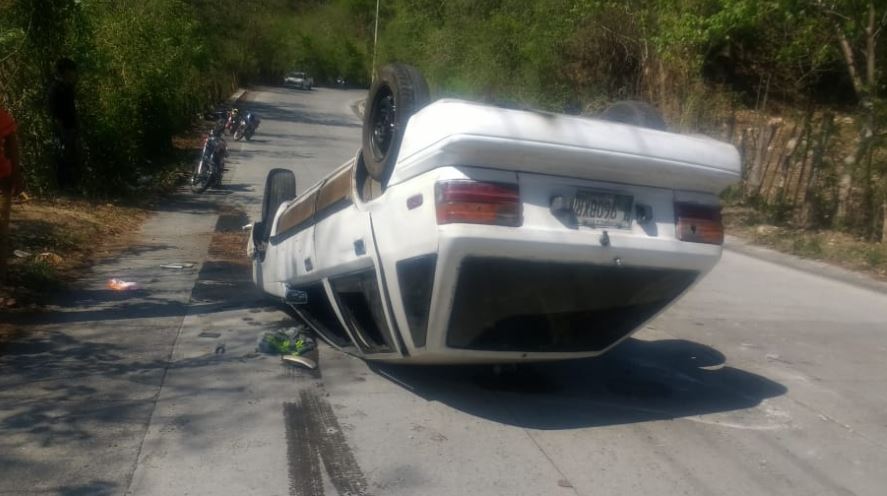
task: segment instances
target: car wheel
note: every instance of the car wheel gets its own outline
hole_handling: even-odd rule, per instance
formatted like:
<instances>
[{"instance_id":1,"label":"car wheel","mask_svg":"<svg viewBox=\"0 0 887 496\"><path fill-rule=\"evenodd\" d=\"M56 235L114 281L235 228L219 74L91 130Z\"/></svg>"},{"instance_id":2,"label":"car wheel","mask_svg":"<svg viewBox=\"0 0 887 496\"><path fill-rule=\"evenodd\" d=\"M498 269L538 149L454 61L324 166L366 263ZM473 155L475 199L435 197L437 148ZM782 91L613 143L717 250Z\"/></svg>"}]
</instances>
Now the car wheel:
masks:
<instances>
[{"instance_id":1,"label":"car wheel","mask_svg":"<svg viewBox=\"0 0 887 496\"><path fill-rule=\"evenodd\" d=\"M261 235L261 241L267 242L270 237L274 221L274 217L280 205L295 198L296 184L294 173L287 169L274 168L267 175L262 207L262 213L261 220L263 229Z\"/></svg>"},{"instance_id":2,"label":"car wheel","mask_svg":"<svg viewBox=\"0 0 887 496\"><path fill-rule=\"evenodd\" d=\"M660 112L654 107L648 103L637 101L619 101L612 104L597 116L602 119L631 125L664 131L667 130L667 126Z\"/></svg>"},{"instance_id":3,"label":"car wheel","mask_svg":"<svg viewBox=\"0 0 887 496\"><path fill-rule=\"evenodd\" d=\"M390 64L382 67L370 90L364 117L362 154L367 172L374 179L385 185L393 170L407 122L412 115L426 105L430 99L427 82L418 70L411 66L400 64Z\"/></svg>"}]
</instances>

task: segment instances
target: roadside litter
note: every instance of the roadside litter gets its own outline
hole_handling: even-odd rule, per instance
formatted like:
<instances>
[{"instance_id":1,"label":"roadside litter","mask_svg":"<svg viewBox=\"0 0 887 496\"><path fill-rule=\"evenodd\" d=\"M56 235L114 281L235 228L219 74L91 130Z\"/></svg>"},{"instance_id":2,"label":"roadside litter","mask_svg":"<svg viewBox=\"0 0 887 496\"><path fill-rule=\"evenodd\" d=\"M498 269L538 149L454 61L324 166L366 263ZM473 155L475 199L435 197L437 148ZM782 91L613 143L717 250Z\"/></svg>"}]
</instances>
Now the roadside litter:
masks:
<instances>
[{"instance_id":1,"label":"roadside litter","mask_svg":"<svg viewBox=\"0 0 887 496\"><path fill-rule=\"evenodd\" d=\"M281 357L283 362L287 364L299 366L304 367L310 370L314 370L317 366L316 362L310 358L305 356L289 355L285 355Z\"/></svg>"},{"instance_id":2,"label":"roadside litter","mask_svg":"<svg viewBox=\"0 0 887 496\"><path fill-rule=\"evenodd\" d=\"M188 262L189 263L172 263L159 266L164 269L179 270L187 268L192 268L196 264Z\"/></svg>"},{"instance_id":3,"label":"roadside litter","mask_svg":"<svg viewBox=\"0 0 887 496\"><path fill-rule=\"evenodd\" d=\"M302 326L282 330L272 331L263 331L259 336L256 350L261 353L281 355L281 359L285 364L300 366L310 369L315 369L317 365L316 361L306 355L316 350L316 341L307 328Z\"/></svg>"},{"instance_id":4,"label":"roadside litter","mask_svg":"<svg viewBox=\"0 0 887 496\"><path fill-rule=\"evenodd\" d=\"M30 253L26 251L16 249L16 250L13 251L13 254L18 258L27 258L31 256L31 253Z\"/></svg>"},{"instance_id":5,"label":"roadside litter","mask_svg":"<svg viewBox=\"0 0 887 496\"><path fill-rule=\"evenodd\" d=\"M260 335L257 344L257 351L270 354L302 355L316 349L316 344L306 327L301 326L283 330L271 331L263 331Z\"/></svg>"},{"instance_id":6,"label":"roadside litter","mask_svg":"<svg viewBox=\"0 0 887 496\"><path fill-rule=\"evenodd\" d=\"M60 265L63 261L62 257L54 253L50 252L44 252L37 255L34 259L37 262L45 263L51 265Z\"/></svg>"},{"instance_id":7,"label":"roadside litter","mask_svg":"<svg viewBox=\"0 0 887 496\"><path fill-rule=\"evenodd\" d=\"M136 290L141 288L136 282L122 281L124 280L114 278L109 280L107 285L109 289L117 291L123 291Z\"/></svg>"}]
</instances>

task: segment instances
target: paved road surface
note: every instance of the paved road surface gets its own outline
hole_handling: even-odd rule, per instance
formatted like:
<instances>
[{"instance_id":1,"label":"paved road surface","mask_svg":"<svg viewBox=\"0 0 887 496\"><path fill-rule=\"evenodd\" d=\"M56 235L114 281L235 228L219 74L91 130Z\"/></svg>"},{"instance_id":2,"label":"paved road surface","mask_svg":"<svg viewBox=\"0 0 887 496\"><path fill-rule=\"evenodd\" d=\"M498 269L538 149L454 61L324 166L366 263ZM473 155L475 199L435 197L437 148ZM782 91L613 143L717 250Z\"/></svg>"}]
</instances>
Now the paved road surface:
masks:
<instances>
[{"instance_id":1,"label":"paved road surface","mask_svg":"<svg viewBox=\"0 0 887 496\"><path fill-rule=\"evenodd\" d=\"M287 371L276 359L254 354L256 335L262 330L290 324L289 317L251 290L244 270L223 248L242 223L258 214L264 175L273 167L293 168L301 191L357 151L360 127L348 106L362 94L322 89L306 92L272 89L253 92L252 108L264 117L256 141L234 146L227 190L199 197L184 194L165 206L143 229L142 242L120 258L103 263L50 313L23 322L27 334L0 351L0 494L115 495L484 495L713 494L884 495L887 488L887 296L727 251L720 266L683 301L608 356L595 360L530 367L498 376L486 368L411 368L370 365L323 347L319 374ZM143 291L114 295L101 288L111 275L141 281ZM172 272L158 267L172 261L197 261L195 268Z\"/></svg>"}]
</instances>

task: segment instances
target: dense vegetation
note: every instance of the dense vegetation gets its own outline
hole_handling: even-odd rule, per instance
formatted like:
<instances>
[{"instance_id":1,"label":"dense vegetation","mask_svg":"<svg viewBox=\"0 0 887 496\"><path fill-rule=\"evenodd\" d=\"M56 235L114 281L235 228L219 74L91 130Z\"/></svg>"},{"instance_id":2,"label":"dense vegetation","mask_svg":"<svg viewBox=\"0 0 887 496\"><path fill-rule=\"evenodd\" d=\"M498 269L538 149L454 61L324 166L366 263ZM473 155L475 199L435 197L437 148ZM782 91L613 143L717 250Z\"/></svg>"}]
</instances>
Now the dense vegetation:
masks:
<instances>
[{"instance_id":1,"label":"dense vegetation","mask_svg":"<svg viewBox=\"0 0 887 496\"><path fill-rule=\"evenodd\" d=\"M120 195L140 178L150 177L171 147L171 136L186 129L206 106L230 95L241 81L254 80L284 71L290 64L282 47L287 35L287 16L295 13L284 1L243 2L228 0L0 0L0 103L18 118L25 154L28 188L38 194L52 191L52 133L47 101L55 60L64 56L74 59L79 67L78 102L87 170L84 176L84 189L92 195Z\"/></svg>"},{"instance_id":2,"label":"dense vegetation","mask_svg":"<svg viewBox=\"0 0 887 496\"><path fill-rule=\"evenodd\" d=\"M379 50L381 60L402 60L420 65L440 94L468 94L495 101L507 101L558 110L578 106L592 112L613 99L642 99L658 105L674 128L705 133L735 142L744 154L747 178L742 188L730 193L732 200L756 206L770 221L791 223L806 227L842 227L874 240L887 233L887 155L883 151L885 43L879 43L887 12L885 0L662 0L654 2L635 0L502 0L479 2L468 0L401 0L385 2Z\"/></svg>"},{"instance_id":3,"label":"dense vegetation","mask_svg":"<svg viewBox=\"0 0 887 496\"><path fill-rule=\"evenodd\" d=\"M767 220L814 228L839 228L876 240L887 230L887 156L884 151L885 44L881 39L887 13L887 0L446 0L381 0L378 45L373 44L376 0L321 0L248 2L191 0L102 1L98 0L1 0L0 51L0 92L0 98L26 121L29 164L46 164L40 148L47 135L41 104L54 57L72 53L83 68L82 94L96 178L123 174L121 164L138 164L168 144L170 134L183 128L197 110L242 81L276 80L283 72L297 67L310 70L318 81L329 82L340 75L356 85L367 85L373 62L401 61L417 65L425 72L437 96L458 95L513 105L529 105L552 110L579 109L592 113L613 99L642 99L659 106L673 127L734 141L745 156L746 180L728 199L755 207ZM31 184L42 188L40 165L35 166Z\"/></svg>"}]
</instances>

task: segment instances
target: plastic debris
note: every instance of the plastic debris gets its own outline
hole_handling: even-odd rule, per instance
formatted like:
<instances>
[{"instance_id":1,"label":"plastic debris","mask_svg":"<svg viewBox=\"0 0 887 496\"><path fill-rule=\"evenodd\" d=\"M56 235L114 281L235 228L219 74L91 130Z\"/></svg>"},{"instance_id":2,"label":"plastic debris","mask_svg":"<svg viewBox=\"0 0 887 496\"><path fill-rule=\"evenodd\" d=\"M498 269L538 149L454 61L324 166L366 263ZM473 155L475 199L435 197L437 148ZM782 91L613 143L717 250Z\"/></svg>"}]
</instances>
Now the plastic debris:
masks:
<instances>
[{"instance_id":1,"label":"plastic debris","mask_svg":"<svg viewBox=\"0 0 887 496\"><path fill-rule=\"evenodd\" d=\"M290 355L300 356L316 349L316 342L306 327L301 326L283 330L262 332L259 337L257 345L257 351L264 353Z\"/></svg>"},{"instance_id":2,"label":"plastic debris","mask_svg":"<svg viewBox=\"0 0 887 496\"><path fill-rule=\"evenodd\" d=\"M114 278L109 280L107 285L109 289L117 291L124 291L135 290L140 289L139 285L135 282L124 281L124 280Z\"/></svg>"},{"instance_id":3,"label":"plastic debris","mask_svg":"<svg viewBox=\"0 0 887 496\"><path fill-rule=\"evenodd\" d=\"M159 266L164 269L179 270L187 268L192 268L196 264L192 263L169 263L171 264L166 264Z\"/></svg>"},{"instance_id":4,"label":"plastic debris","mask_svg":"<svg viewBox=\"0 0 887 496\"><path fill-rule=\"evenodd\" d=\"M31 253L21 250L14 250L13 253L17 258L27 258L31 256Z\"/></svg>"},{"instance_id":5,"label":"plastic debris","mask_svg":"<svg viewBox=\"0 0 887 496\"><path fill-rule=\"evenodd\" d=\"M300 366L306 368L310 370L314 370L317 366L316 362L310 358L305 356L293 355L285 355L280 358L285 364Z\"/></svg>"}]
</instances>

